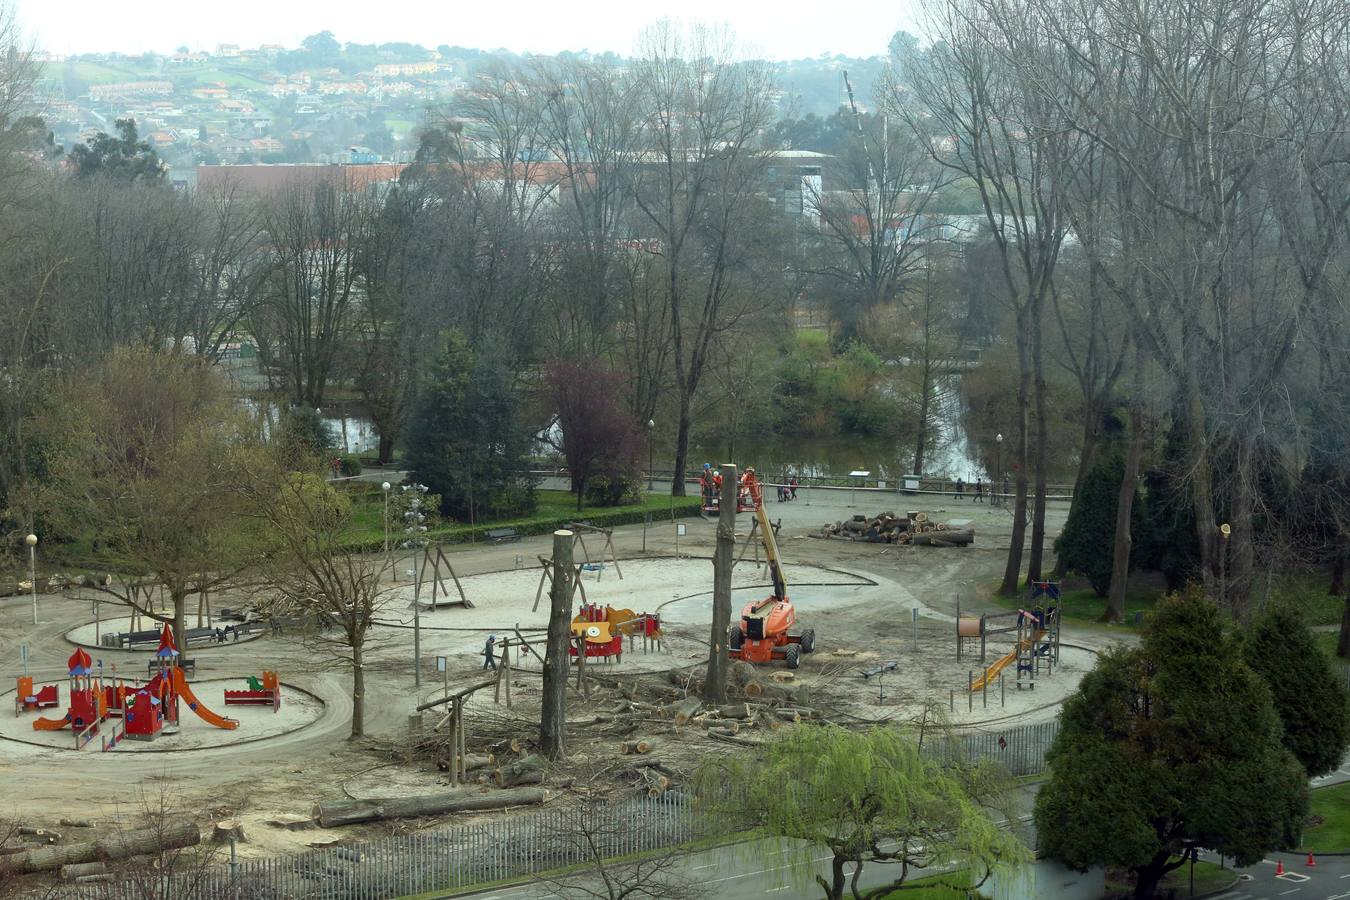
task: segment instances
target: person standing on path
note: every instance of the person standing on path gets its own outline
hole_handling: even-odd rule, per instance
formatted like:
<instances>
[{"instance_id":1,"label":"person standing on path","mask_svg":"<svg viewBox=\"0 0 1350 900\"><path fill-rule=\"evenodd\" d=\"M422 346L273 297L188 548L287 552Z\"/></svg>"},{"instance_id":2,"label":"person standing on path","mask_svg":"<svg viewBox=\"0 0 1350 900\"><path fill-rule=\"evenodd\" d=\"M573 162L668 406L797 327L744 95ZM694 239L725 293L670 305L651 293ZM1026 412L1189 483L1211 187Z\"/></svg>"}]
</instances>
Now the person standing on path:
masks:
<instances>
[{"instance_id":1,"label":"person standing on path","mask_svg":"<svg viewBox=\"0 0 1350 900\"><path fill-rule=\"evenodd\" d=\"M491 669L496 670L494 651L494 647L496 639L494 634L490 634L487 639L483 653L484 657L483 670Z\"/></svg>"},{"instance_id":2,"label":"person standing on path","mask_svg":"<svg viewBox=\"0 0 1350 900\"><path fill-rule=\"evenodd\" d=\"M964 496L964 482L962 478L958 477L955 484L955 490L954 499L961 500Z\"/></svg>"},{"instance_id":3,"label":"person standing on path","mask_svg":"<svg viewBox=\"0 0 1350 900\"><path fill-rule=\"evenodd\" d=\"M984 503L984 487L981 479L977 478L975 486L974 502Z\"/></svg>"}]
</instances>

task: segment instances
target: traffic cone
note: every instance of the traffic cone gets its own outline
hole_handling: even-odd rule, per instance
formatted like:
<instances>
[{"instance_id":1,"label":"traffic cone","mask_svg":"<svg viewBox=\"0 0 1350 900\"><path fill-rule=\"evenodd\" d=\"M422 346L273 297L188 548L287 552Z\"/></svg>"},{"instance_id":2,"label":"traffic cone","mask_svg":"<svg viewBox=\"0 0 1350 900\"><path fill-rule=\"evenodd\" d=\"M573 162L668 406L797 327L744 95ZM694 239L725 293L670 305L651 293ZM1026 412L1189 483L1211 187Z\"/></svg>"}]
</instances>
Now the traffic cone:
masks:
<instances>
[{"instance_id":1,"label":"traffic cone","mask_svg":"<svg viewBox=\"0 0 1350 900\"><path fill-rule=\"evenodd\" d=\"M1285 875L1285 871L1282 860L1277 860L1277 867L1275 873L1277 877Z\"/></svg>"},{"instance_id":2,"label":"traffic cone","mask_svg":"<svg viewBox=\"0 0 1350 900\"><path fill-rule=\"evenodd\" d=\"M1307 867L1314 867L1317 865L1315 861L1313 853L1309 852L1307 857L1306 864Z\"/></svg>"}]
</instances>

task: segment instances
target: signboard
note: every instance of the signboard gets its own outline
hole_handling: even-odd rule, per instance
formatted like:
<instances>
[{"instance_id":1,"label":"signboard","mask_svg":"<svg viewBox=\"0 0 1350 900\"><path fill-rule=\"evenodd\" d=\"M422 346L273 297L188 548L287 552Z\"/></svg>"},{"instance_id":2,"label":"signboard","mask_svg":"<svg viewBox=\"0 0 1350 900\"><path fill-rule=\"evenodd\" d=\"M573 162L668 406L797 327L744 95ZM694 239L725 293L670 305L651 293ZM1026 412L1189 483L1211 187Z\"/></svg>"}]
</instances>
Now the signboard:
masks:
<instances>
[{"instance_id":1,"label":"signboard","mask_svg":"<svg viewBox=\"0 0 1350 900\"><path fill-rule=\"evenodd\" d=\"M677 536L685 536L687 532L687 526L683 523L677 523Z\"/></svg>"}]
</instances>

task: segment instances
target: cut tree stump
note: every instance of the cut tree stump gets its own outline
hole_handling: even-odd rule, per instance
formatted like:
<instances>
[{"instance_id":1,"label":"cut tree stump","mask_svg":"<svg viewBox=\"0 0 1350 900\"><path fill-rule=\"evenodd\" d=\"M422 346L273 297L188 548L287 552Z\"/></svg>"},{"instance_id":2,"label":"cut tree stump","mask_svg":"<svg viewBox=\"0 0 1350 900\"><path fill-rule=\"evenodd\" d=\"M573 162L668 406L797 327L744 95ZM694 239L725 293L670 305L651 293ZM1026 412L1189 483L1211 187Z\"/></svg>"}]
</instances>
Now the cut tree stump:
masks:
<instances>
[{"instance_id":1,"label":"cut tree stump","mask_svg":"<svg viewBox=\"0 0 1350 900\"><path fill-rule=\"evenodd\" d=\"M753 699L763 695L763 687L759 682L749 681L742 686L742 692L745 697Z\"/></svg>"},{"instance_id":2,"label":"cut tree stump","mask_svg":"<svg viewBox=\"0 0 1350 900\"><path fill-rule=\"evenodd\" d=\"M245 842L243 826L238 820L228 819L214 823L211 841L218 843L226 843L233 839L237 842Z\"/></svg>"},{"instance_id":3,"label":"cut tree stump","mask_svg":"<svg viewBox=\"0 0 1350 900\"><path fill-rule=\"evenodd\" d=\"M36 849L0 858L0 871L19 873L37 872L58 869L64 865L102 860L111 861L195 845L202 839L195 823L185 822L160 828L138 829L115 834L101 840Z\"/></svg>"},{"instance_id":4,"label":"cut tree stump","mask_svg":"<svg viewBox=\"0 0 1350 900\"><path fill-rule=\"evenodd\" d=\"M447 813L499 809L516 806L543 804L548 798L548 792L538 786L482 793L444 794L417 797L326 801L315 804L312 817L324 828L373 821L423 816L442 815Z\"/></svg>"},{"instance_id":5,"label":"cut tree stump","mask_svg":"<svg viewBox=\"0 0 1350 900\"><path fill-rule=\"evenodd\" d=\"M654 746L652 741L645 739L625 741L620 743L620 753L625 754L647 754Z\"/></svg>"},{"instance_id":6,"label":"cut tree stump","mask_svg":"<svg viewBox=\"0 0 1350 900\"><path fill-rule=\"evenodd\" d=\"M510 787L529 784L538 784L542 782L543 774L543 761L537 755L530 755L514 762L503 765L494 770L493 779L501 787Z\"/></svg>"}]
</instances>

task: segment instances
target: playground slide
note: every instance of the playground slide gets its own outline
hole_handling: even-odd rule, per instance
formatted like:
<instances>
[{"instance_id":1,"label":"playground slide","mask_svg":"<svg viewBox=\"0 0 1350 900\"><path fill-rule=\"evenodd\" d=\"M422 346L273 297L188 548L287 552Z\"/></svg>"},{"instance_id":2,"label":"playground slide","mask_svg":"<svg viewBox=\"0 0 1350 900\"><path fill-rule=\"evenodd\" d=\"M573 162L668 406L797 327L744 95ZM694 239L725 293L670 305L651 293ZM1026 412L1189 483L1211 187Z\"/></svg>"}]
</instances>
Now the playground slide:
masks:
<instances>
[{"instance_id":1,"label":"playground slide","mask_svg":"<svg viewBox=\"0 0 1350 900\"><path fill-rule=\"evenodd\" d=\"M56 719L45 717L39 717L33 721L32 725L35 730L44 731L51 731L60 730L69 727L69 723L66 718Z\"/></svg>"},{"instance_id":2,"label":"playground slide","mask_svg":"<svg viewBox=\"0 0 1350 900\"><path fill-rule=\"evenodd\" d=\"M1003 669L1016 660L1020 647L1015 648L986 669L980 677L975 680L971 688L971 692L984 690L986 683L992 683L999 675ZM1045 632L1041 630L1036 633L1033 644L1038 641L1044 636Z\"/></svg>"},{"instance_id":3,"label":"playground slide","mask_svg":"<svg viewBox=\"0 0 1350 900\"><path fill-rule=\"evenodd\" d=\"M179 666L172 669L174 687L179 696L187 702L189 708L210 725L224 729L234 729L238 727L239 721L221 716L207 709L195 696L191 690L183 671Z\"/></svg>"}]
</instances>

